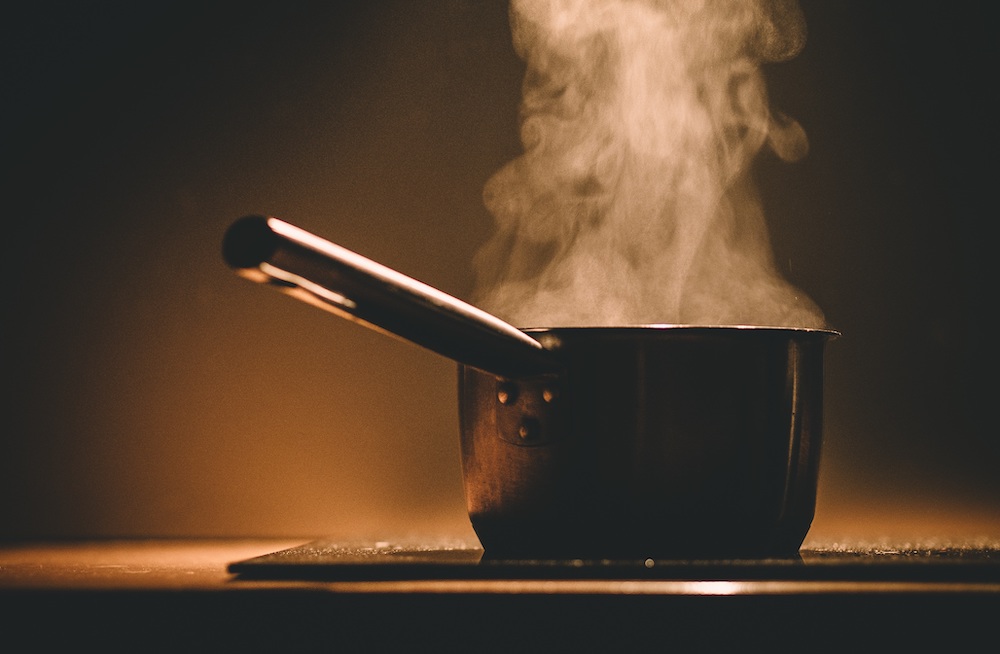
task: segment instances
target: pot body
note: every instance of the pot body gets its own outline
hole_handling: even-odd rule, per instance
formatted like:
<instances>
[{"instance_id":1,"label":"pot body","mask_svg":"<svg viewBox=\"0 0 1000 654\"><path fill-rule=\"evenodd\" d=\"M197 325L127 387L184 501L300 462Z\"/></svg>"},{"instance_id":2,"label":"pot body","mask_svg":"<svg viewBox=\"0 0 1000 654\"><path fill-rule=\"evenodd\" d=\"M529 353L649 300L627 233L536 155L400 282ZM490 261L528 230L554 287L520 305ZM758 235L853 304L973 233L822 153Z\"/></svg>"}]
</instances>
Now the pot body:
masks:
<instances>
[{"instance_id":1,"label":"pot body","mask_svg":"<svg viewBox=\"0 0 1000 654\"><path fill-rule=\"evenodd\" d=\"M468 366L459 365L460 425L465 492L471 522L487 555L529 557L728 557L795 556L809 528L814 512L822 426L823 349L832 332L820 330L719 327L622 327L525 330L562 358L564 373L512 381Z\"/></svg>"}]
</instances>

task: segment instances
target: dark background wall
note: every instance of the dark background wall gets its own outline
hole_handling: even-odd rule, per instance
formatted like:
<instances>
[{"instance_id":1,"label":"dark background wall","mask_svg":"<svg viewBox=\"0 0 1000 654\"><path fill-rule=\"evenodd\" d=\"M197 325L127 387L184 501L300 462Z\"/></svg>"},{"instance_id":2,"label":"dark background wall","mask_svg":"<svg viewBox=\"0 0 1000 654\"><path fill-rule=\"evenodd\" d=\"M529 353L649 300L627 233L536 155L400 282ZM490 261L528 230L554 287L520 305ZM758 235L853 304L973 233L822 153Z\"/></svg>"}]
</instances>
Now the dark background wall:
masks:
<instances>
[{"instance_id":1,"label":"dark background wall","mask_svg":"<svg viewBox=\"0 0 1000 654\"><path fill-rule=\"evenodd\" d=\"M381 0L355 3L102 3L38 3L6 13L0 119L3 159L3 428L0 434L0 537L152 535L375 535L411 532L470 536L461 486L453 364L439 357L333 317L234 277L218 255L222 234L234 219L249 212L277 215L462 298L472 294L472 257L492 229L480 195L488 177L519 152L516 121L522 68L511 48L505 2ZM986 313L997 296L986 260L992 221L996 138L990 91L995 55L985 36L985 3L833 2L803 1L810 37L799 58L767 69L773 105L801 121L811 140L811 154L797 165L761 161L760 184L781 272L813 297L844 336L828 346L825 442L818 511L809 542L966 540L1000 536L1000 444L992 409L996 349L986 330Z\"/></svg>"}]
</instances>

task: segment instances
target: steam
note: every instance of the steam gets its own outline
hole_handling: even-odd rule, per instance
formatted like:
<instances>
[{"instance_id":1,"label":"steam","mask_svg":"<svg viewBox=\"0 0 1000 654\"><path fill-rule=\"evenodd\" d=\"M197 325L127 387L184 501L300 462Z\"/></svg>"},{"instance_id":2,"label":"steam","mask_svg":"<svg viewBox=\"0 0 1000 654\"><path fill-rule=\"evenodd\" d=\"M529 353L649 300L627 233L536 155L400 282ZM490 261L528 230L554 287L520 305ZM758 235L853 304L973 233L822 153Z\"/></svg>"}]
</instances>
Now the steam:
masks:
<instances>
[{"instance_id":1,"label":"steam","mask_svg":"<svg viewBox=\"0 0 1000 654\"><path fill-rule=\"evenodd\" d=\"M484 190L485 203L496 220L496 233L477 254L478 305L516 325L733 324L815 327L824 323L820 310L776 271L763 212L748 170L753 159L765 147L789 162L803 157L809 149L805 133L795 120L770 111L760 63L794 58L805 41L805 23L795 0L511 0L510 15L514 47L527 66L523 84L521 137L524 153L491 177Z\"/></svg>"}]
</instances>

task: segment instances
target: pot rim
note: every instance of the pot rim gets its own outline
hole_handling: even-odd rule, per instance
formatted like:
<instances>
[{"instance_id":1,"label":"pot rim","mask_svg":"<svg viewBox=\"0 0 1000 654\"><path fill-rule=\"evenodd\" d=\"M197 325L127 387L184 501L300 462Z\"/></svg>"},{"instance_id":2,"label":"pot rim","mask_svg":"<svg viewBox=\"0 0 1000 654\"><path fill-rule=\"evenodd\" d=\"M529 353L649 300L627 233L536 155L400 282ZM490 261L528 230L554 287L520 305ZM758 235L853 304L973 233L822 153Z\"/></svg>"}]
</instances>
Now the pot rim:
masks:
<instances>
[{"instance_id":1,"label":"pot rim","mask_svg":"<svg viewBox=\"0 0 1000 654\"><path fill-rule=\"evenodd\" d=\"M653 323L649 324L632 324L608 326L571 325L561 326L533 327L521 327L521 331L531 334L538 334L554 332L608 332L689 331L693 332L708 331L755 332L769 332L795 334L816 334L834 338L842 335L841 331L829 328L795 327L768 325L734 324L724 325L672 323Z\"/></svg>"}]
</instances>

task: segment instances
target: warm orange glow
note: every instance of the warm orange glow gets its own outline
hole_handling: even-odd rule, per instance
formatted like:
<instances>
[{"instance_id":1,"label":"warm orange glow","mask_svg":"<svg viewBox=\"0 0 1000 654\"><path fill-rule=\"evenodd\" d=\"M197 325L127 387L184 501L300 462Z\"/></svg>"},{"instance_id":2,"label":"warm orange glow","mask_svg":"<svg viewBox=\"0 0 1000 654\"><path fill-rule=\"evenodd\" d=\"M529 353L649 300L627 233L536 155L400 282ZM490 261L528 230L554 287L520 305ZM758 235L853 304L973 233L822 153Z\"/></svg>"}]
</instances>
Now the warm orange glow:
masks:
<instances>
[{"instance_id":1,"label":"warm orange glow","mask_svg":"<svg viewBox=\"0 0 1000 654\"><path fill-rule=\"evenodd\" d=\"M803 545L804 548L823 549L857 548L904 549L995 546L1000 539L1000 508L995 505L957 502L954 498L907 498L879 501L875 494L871 497L860 495L865 489L855 487L853 496L847 494L826 500L821 497L813 525ZM830 494L838 493L838 489L827 489Z\"/></svg>"},{"instance_id":2,"label":"warm orange glow","mask_svg":"<svg viewBox=\"0 0 1000 654\"><path fill-rule=\"evenodd\" d=\"M303 11L241 12L239 30L224 13L176 23L170 51L134 39L159 23L142 12L117 12L115 21L92 20L87 30L36 3L19 3L27 19L7 35L17 71L6 98L15 118L2 123L11 162L3 199L9 222L2 369L8 380L0 461L0 533L5 539L138 536L396 537L400 532L473 537L463 497L454 364L449 361L236 279L220 258L219 240L234 218L252 211L281 216L462 298L474 300L474 258L492 234L493 217L484 205L483 184L523 150L519 121L524 67L513 47L507 1L490 2L310 3ZM798 58L769 69L768 104L802 122L814 146L800 165L766 160L755 172L780 273L813 296L844 336L828 350L823 455L816 517L804 546L936 544L1000 538L1000 471L990 377L992 259L979 254L991 186L972 182L993 117L984 107L990 74L989 39L964 38L977 21L960 2L901 12L898 3L804 2L809 41Z\"/></svg>"}]
</instances>

